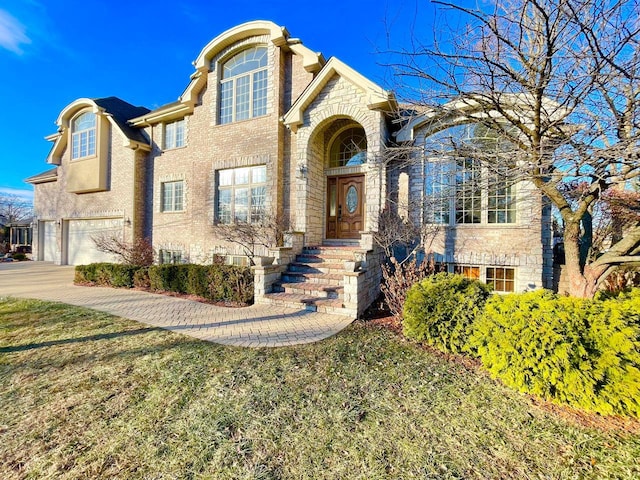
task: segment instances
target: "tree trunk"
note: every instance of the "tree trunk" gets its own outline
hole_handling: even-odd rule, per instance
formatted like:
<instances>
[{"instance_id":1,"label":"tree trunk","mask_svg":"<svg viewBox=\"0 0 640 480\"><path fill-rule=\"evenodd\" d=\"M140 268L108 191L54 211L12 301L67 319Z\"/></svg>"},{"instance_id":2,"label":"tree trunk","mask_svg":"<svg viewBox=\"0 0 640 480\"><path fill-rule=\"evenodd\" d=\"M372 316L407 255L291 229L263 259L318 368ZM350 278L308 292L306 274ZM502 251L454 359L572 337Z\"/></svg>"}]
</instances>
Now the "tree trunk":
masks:
<instances>
[{"instance_id":1,"label":"tree trunk","mask_svg":"<svg viewBox=\"0 0 640 480\"><path fill-rule=\"evenodd\" d=\"M565 266L569 284L569 295L581 298L593 298L597 289L597 278L594 279L588 267L583 268L581 260L580 233L580 226L579 222L570 222L565 220L564 242L565 256Z\"/></svg>"}]
</instances>

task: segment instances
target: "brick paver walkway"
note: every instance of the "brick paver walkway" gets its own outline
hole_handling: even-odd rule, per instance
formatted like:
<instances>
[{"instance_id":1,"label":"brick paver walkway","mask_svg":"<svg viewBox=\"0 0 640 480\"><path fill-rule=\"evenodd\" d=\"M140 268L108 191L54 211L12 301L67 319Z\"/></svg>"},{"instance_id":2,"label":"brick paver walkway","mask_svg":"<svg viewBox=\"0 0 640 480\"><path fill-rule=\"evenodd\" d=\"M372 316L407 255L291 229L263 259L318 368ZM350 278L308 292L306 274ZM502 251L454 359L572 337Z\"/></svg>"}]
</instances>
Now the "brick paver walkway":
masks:
<instances>
[{"instance_id":1,"label":"brick paver walkway","mask_svg":"<svg viewBox=\"0 0 640 480\"><path fill-rule=\"evenodd\" d=\"M224 308L184 299L133 290L74 286L72 282L74 267L53 265L47 262L0 263L0 297L12 296L62 302L101 311L147 324L182 333L197 338L222 344L249 347L271 347L310 343L332 336L350 324L353 320L348 317L268 305L256 305L244 308Z\"/></svg>"}]
</instances>

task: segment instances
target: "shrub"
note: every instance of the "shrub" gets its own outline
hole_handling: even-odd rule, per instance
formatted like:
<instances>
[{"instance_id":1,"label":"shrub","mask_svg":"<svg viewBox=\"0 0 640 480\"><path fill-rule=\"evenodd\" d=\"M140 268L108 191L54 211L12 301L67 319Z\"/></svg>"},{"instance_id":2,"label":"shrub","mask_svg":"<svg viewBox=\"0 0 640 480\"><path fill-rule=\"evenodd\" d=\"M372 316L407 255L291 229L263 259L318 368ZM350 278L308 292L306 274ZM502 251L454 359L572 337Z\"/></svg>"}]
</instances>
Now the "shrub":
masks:
<instances>
[{"instance_id":1,"label":"shrub","mask_svg":"<svg viewBox=\"0 0 640 480\"><path fill-rule=\"evenodd\" d=\"M404 316L403 329L405 336L419 341L423 341L443 351L457 353L473 351L469 348L468 339L471 332L471 328L477 316L482 313L483 306L490 293L490 287L476 280L468 279L460 275L454 275L446 273L440 273L416 283L408 292L404 308Z\"/></svg>"},{"instance_id":2,"label":"shrub","mask_svg":"<svg viewBox=\"0 0 640 480\"><path fill-rule=\"evenodd\" d=\"M75 283L88 283L101 286L124 287L130 288L134 286L159 291L166 291L196 295L214 301L225 301L243 304L250 304L253 300L253 274L250 268L216 264L212 265L178 264L156 265L148 267L105 263L96 263L88 265L80 265L75 268Z\"/></svg>"},{"instance_id":3,"label":"shrub","mask_svg":"<svg viewBox=\"0 0 640 480\"><path fill-rule=\"evenodd\" d=\"M13 260L16 261L23 261L27 260L27 258L26 254L22 253L16 253L12 255Z\"/></svg>"},{"instance_id":4,"label":"shrub","mask_svg":"<svg viewBox=\"0 0 640 480\"><path fill-rule=\"evenodd\" d=\"M215 301L227 301L245 304L253 302L253 274L249 268L218 264L210 265L202 265L189 264L185 265L159 265L148 267L150 289L154 290L171 291L196 295Z\"/></svg>"},{"instance_id":5,"label":"shrub","mask_svg":"<svg viewBox=\"0 0 640 480\"><path fill-rule=\"evenodd\" d=\"M513 388L554 401L602 414L626 414L640 416L640 289L617 297L594 300L588 300L559 296L547 291L539 291L501 296L495 295L486 303L484 315L475 324L470 342L491 374Z\"/></svg>"},{"instance_id":6,"label":"shrub","mask_svg":"<svg viewBox=\"0 0 640 480\"><path fill-rule=\"evenodd\" d=\"M122 287L131 288L134 284L134 276L139 267L127 265L104 263L96 263L87 265L79 265L75 267L75 274L74 283L89 283L101 286Z\"/></svg>"},{"instance_id":7,"label":"shrub","mask_svg":"<svg viewBox=\"0 0 640 480\"><path fill-rule=\"evenodd\" d=\"M134 287L143 288L150 288L150 284L149 273L148 267L141 267L134 272L133 283Z\"/></svg>"}]
</instances>

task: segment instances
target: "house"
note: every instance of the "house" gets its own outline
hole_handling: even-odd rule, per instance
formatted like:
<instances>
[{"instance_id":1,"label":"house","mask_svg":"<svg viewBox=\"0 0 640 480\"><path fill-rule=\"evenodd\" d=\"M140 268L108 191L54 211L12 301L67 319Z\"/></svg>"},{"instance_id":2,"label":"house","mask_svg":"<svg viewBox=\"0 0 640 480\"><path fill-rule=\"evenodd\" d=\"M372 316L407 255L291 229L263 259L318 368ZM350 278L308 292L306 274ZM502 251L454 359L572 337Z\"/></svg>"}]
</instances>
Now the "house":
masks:
<instances>
[{"instance_id":1,"label":"house","mask_svg":"<svg viewBox=\"0 0 640 480\"><path fill-rule=\"evenodd\" d=\"M9 238L9 251L19 253L31 253L32 237L32 218L28 217L17 221L12 222L6 225L8 229Z\"/></svg>"},{"instance_id":2,"label":"house","mask_svg":"<svg viewBox=\"0 0 640 480\"><path fill-rule=\"evenodd\" d=\"M379 214L397 194L415 197L428 196L423 166L403 171L384 160L386 147L398 137L424 141L428 133L420 122L395 123L398 107L394 95L335 58L325 59L322 54L310 50L284 28L267 21L254 21L232 28L210 41L197 56L189 83L177 101L154 110L137 107L115 97L77 100L64 108L57 119L58 131L47 139L54 143L47 161L54 168L26 180L35 186L34 258L64 265L111 260L96 248L94 238L111 235L127 240L139 237L150 238L161 262L209 262L222 254L234 262L242 261L240 250L216 236L214 225L233 221L258 222L266 215L279 215L287 226L286 246L267 253L277 257L274 265L256 266L256 300L357 315L375 299L379 291L381 254L374 241ZM538 203L528 213L519 211L517 201L497 212L483 212L479 222L458 222L453 203L447 232L439 241L439 256L452 269L492 281L504 290L541 287L546 281L546 220ZM485 210L492 197L479 200ZM495 214L509 221L491 221Z\"/></svg>"}]
</instances>

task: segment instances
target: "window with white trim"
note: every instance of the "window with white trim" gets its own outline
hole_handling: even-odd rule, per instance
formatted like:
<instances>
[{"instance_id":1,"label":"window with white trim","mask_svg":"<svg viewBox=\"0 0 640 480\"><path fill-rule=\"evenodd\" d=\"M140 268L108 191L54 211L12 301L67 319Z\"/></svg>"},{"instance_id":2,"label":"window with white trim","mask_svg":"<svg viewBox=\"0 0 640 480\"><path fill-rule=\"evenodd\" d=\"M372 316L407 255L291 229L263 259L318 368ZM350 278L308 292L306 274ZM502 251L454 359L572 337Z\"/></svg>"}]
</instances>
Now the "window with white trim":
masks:
<instances>
[{"instance_id":1,"label":"window with white trim","mask_svg":"<svg viewBox=\"0 0 640 480\"><path fill-rule=\"evenodd\" d=\"M96 115L92 112L84 112L72 121L72 159L78 159L96 155Z\"/></svg>"},{"instance_id":2,"label":"window with white trim","mask_svg":"<svg viewBox=\"0 0 640 480\"><path fill-rule=\"evenodd\" d=\"M179 181L163 182L161 185L161 210L164 212L169 212L184 211L184 181L180 180Z\"/></svg>"},{"instance_id":3,"label":"window with white trim","mask_svg":"<svg viewBox=\"0 0 640 480\"><path fill-rule=\"evenodd\" d=\"M453 190L451 186L452 172L453 166L449 160L442 161L435 160L425 163L425 177L427 180L425 183L425 222L432 224L442 224L447 225L450 223L451 201Z\"/></svg>"},{"instance_id":4,"label":"window with white trim","mask_svg":"<svg viewBox=\"0 0 640 480\"><path fill-rule=\"evenodd\" d=\"M220 106L219 119L220 125L265 115L267 111L268 78L267 73L267 48L263 46L255 46L242 51L224 63L222 67L222 77L220 87Z\"/></svg>"},{"instance_id":5,"label":"window with white trim","mask_svg":"<svg viewBox=\"0 0 640 480\"><path fill-rule=\"evenodd\" d=\"M164 148L167 149L179 148L185 145L185 120L181 119L170 123L165 124L164 143Z\"/></svg>"},{"instance_id":6,"label":"window with white trim","mask_svg":"<svg viewBox=\"0 0 640 480\"><path fill-rule=\"evenodd\" d=\"M496 173L490 176L487 196L488 200L487 211L487 222L500 224L516 222L516 212L515 189L513 185L506 181L506 176Z\"/></svg>"},{"instance_id":7,"label":"window with white trim","mask_svg":"<svg viewBox=\"0 0 640 480\"><path fill-rule=\"evenodd\" d=\"M236 222L257 223L264 219L266 202L266 165L255 166L221 170L218 171L217 210L217 220L221 223L232 223Z\"/></svg>"},{"instance_id":8,"label":"window with white trim","mask_svg":"<svg viewBox=\"0 0 640 480\"><path fill-rule=\"evenodd\" d=\"M178 250L169 250L161 249L159 255L159 260L160 264L178 264L182 262L182 252Z\"/></svg>"},{"instance_id":9,"label":"window with white trim","mask_svg":"<svg viewBox=\"0 0 640 480\"><path fill-rule=\"evenodd\" d=\"M469 158L455 158L456 145L475 144L475 148L497 148L495 142L481 125L468 124L449 127L425 138L425 153L427 157L424 169L424 223L443 224L507 224L516 223L516 204L515 187L508 177L508 172L503 170L491 172L477 160Z\"/></svg>"}]
</instances>

